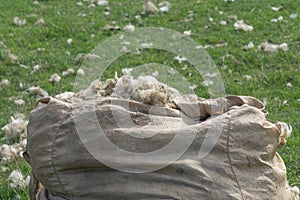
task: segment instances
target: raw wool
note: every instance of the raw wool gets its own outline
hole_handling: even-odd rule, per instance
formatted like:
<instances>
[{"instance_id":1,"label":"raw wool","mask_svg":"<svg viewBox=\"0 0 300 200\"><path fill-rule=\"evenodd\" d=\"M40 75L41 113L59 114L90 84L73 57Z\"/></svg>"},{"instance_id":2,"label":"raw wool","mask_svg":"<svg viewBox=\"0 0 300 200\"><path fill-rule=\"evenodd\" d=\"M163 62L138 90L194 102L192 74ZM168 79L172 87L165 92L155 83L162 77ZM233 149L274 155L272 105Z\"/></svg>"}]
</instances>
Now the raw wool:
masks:
<instances>
[{"instance_id":1,"label":"raw wool","mask_svg":"<svg viewBox=\"0 0 300 200\"><path fill-rule=\"evenodd\" d=\"M0 47L4 48L8 48L7 47L3 41L0 41Z\"/></svg>"},{"instance_id":2,"label":"raw wool","mask_svg":"<svg viewBox=\"0 0 300 200\"><path fill-rule=\"evenodd\" d=\"M109 16L110 14L110 12L108 11L106 11L104 12L103 13L104 16Z\"/></svg>"},{"instance_id":3,"label":"raw wool","mask_svg":"<svg viewBox=\"0 0 300 200\"><path fill-rule=\"evenodd\" d=\"M3 166L1 168L1 172L7 172L8 170L8 168Z\"/></svg>"},{"instance_id":4,"label":"raw wool","mask_svg":"<svg viewBox=\"0 0 300 200\"><path fill-rule=\"evenodd\" d=\"M264 42L260 44L258 48L262 50L262 51L269 52L275 52L279 50L287 51L288 50L288 46L287 43L277 44L273 44L266 42Z\"/></svg>"},{"instance_id":5,"label":"raw wool","mask_svg":"<svg viewBox=\"0 0 300 200\"><path fill-rule=\"evenodd\" d=\"M121 70L123 75L130 75L131 77L131 73L133 70L133 68L124 68Z\"/></svg>"},{"instance_id":6,"label":"raw wool","mask_svg":"<svg viewBox=\"0 0 300 200\"><path fill-rule=\"evenodd\" d=\"M278 18L274 18L270 20L270 22L275 23L282 21L283 21L283 16L279 16Z\"/></svg>"},{"instance_id":7,"label":"raw wool","mask_svg":"<svg viewBox=\"0 0 300 200\"><path fill-rule=\"evenodd\" d=\"M227 25L227 21L222 20L222 21L219 22L220 25L225 26Z\"/></svg>"},{"instance_id":8,"label":"raw wool","mask_svg":"<svg viewBox=\"0 0 300 200\"><path fill-rule=\"evenodd\" d=\"M108 5L108 1L104 0L95 0L94 3L95 5L100 6L107 6Z\"/></svg>"},{"instance_id":9,"label":"raw wool","mask_svg":"<svg viewBox=\"0 0 300 200\"><path fill-rule=\"evenodd\" d=\"M8 179L8 180L12 182L11 184L10 182L10 187L11 187L15 189L22 189L26 188L29 184L30 180L30 177L29 176L25 177L23 175L19 169L15 170L10 174L10 175Z\"/></svg>"},{"instance_id":10,"label":"raw wool","mask_svg":"<svg viewBox=\"0 0 300 200\"><path fill-rule=\"evenodd\" d=\"M228 43L224 42L226 43L221 43L213 45L215 46L208 44L204 46L200 45L195 48L198 49L211 49L216 48L223 47L228 45Z\"/></svg>"},{"instance_id":11,"label":"raw wool","mask_svg":"<svg viewBox=\"0 0 300 200\"><path fill-rule=\"evenodd\" d=\"M41 47L36 50L39 52L44 52L46 49L42 47Z\"/></svg>"},{"instance_id":12,"label":"raw wool","mask_svg":"<svg viewBox=\"0 0 300 200\"><path fill-rule=\"evenodd\" d=\"M71 75L75 73L75 70L72 68L71 68L67 69L67 70L62 72L62 76L65 77Z\"/></svg>"},{"instance_id":13,"label":"raw wool","mask_svg":"<svg viewBox=\"0 0 300 200\"><path fill-rule=\"evenodd\" d=\"M290 82L289 81L286 85L286 86L291 88L292 87L293 87L292 83Z\"/></svg>"},{"instance_id":14,"label":"raw wool","mask_svg":"<svg viewBox=\"0 0 300 200\"><path fill-rule=\"evenodd\" d=\"M245 24L243 20L238 20L240 21L235 22L234 27L236 30L251 31L253 30L253 26L252 26Z\"/></svg>"},{"instance_id":15,"label":"raw wool","mask_svg":"<svg viewBox=\"0 0 300 200\"><path fill-rule=\"evenodd\" d=\"M194 90L199 86L197 85L191 85L190 84L189 89Z\"/></svg>"},{"instance_id":16,"label":"raw wool","mask_svg":"<svg viewBox=\"0 0 300 200\"><path fill-rule=\"evenodd\" d=\"M132 96L133 92L137 90L138 85L138 81L133 78L129 73L131 73L131 72L130 68L128 73L124 68L124 73L122 69L123 74L127 74L121 77L116 84L116 85L112 94L112 96L122 97L123 98L128 99Z\"/></svg>"},{"instance_id":17,"label":"raw wool","mask_svg":"<svg viewBox=\"0 0 300 200\"><path fill-rule=\"evenodd\" d=\"M120 78L118 76L118 72L116 70L115 73L114 78L116 79Z\"/></svg>"},{"instance_id":18,"label":"raw wool","mask_svg":"<svg viewBox=\"0 0 300 200\"><path fill-rule=\"evenodd\" d=\"M15 101L14 99L14 104L20 106L25 104L25 101L22 99L16 99Z\"/></svg>"},{"instance_id":19,"label":"raw wool","mask_svg":"<svg viewBox=\"0 0 300 200\"><path fill-rule=\"evenodd\" d=\"M100 58L98 55L89 53L88 54L80 53L76 56L75 61L78 62L86 60L91 60L95 59Z\"/></svg>"},{"instance_id":20,"label":"raw wool","mask_svg":"<svg viewBox=\"0 0 300 200\"><path fill-rule=\"evenodd\" d=\"M8 58L9 58L11 62L16 63L18 61L18 57L10 52L8 52Z\"/></svg>"},{"instance_id":21,"label":"raw wool","mask_svg":"<svg viewBox=\"0 0 300 200\"><path fill-rule=\"evenodd\" d=\"M169 10L169 2L168 1L164 1L158 4L159 8L160 11L164 13L167 13Z\"/></svg>"},{"instance_id":22,"label":"raw wool","mask_svg":"<svg viewBox=\"0 0 300 200\"><path fill-rule=\"evenodd\" d=\"M92 3L87 7L90 9L96 7L96 5Z\"/></svg>"},{"instance_id":23,"label":"raw wool","mask_svg":"<svg viewBox=\"0 0 300 200\"><path fill-rule=\"evenodd\" d=\"M49 96L47 91L44 90L38 86L33 86L27 89L27 90L30 95L38 95L44 97Z\"/></svg>"},{"instance_id":24,"label":"raw wool","mask_svg":"<svg viewBox=\"0 0 300 200\"><path fill-rule=\"evenodd\" d=\"M252 76L250 75L243 75L243 79L247 81L252 79Z\"/></svg>"},{"instance_id":25,"label":"raw wool","mask_svg":"<svg viewBox=\"0 0 300 200\"><path fill-rule=\"evenodd\" d=\"M14 146L6 144L4 144L0 146L0 154L2 158L2 160L0 161L7 162L5 163L10 162L15 159L18 155L17 150Z\"/></svg>"},{"instance_id":26,"label":"raw wool","mask_svg":"<svg viewBox=\"0 0 300 200\"><path fill-rule=\"evenodd\" d=\"M291 19L295 19L299 16L295 13L294 13L289 16Z\"/></svg>"},{"instance_id":27,"label":"raw wool","mask_svg":"<svg viewBox=\"0 0 300 200\"><path fill-rule=\"evenodd\" d=\"M218 76L218 73L207 73L202 76L208 79L212 79Z\"/></svg>"},{"instance_id":28,"label":"raw wool","mask_svg":"<svg viewBox=\"0 0 300 200\"><path fill-rule=\"evenodd\" d=\"M220 47L224 47L228 45L229 44L225 42L223 43L215 44L215 46L216 48Z\"/></svg>"},{"instance_id":29,"label":"raw wool","mask_svg":"<svg viewBox=\"0 0 300 200\"><path fill-rule=\"evenodd\" d=\"M44 18L42 18L38 19L35 23L35 25L41 25L45 24L45 22Z\"/></svg>"},{"instance_id":30,"label":"raw wool","mask_svg":"<svg viewBox=\"0 0 300 200\"><path fill-rule=\"evenodd\" d=\"M153 2L149 1L147 2L146 3L143 8L143 12L146 13L151 13L153 14L159 12L159 10L155 5Z\"/></svg>"},{"instance_id":31,"label":"raw wool","mask_svg":"<svg viewBox=\"0 0 300 200\"><path fill-rule=\"evenodd\" d=\"M112 24L106 24L108 25L104 26L103 30L108 31L121 30L121 29L118 25Z\"/></svg>"},{"instance_id":32,"label":"raw wool","mask_svg":"<svg viewBox=\"0 0 300 200\"><path fill-rule=\"evenodd\" d=\"M63 101L70 102L71 102L72 98L74 95L74 93L72 92L65 92L57 95L55 95L55 99L56 98Z\"/></svg>"},{"instance_id":33,"label":"raw wool","mask_svg":"<svg viewBox=\"0 0 300 200\"><path fill-rule=\"evenodd\" d=\"M229 15L227 18L230 20L235 20L235 22L238 18L237 15Z\"/></svg>"},{"instance_id":34,"label":"raw wool","mask_svg":"<svg viewBox=\"0 0 300 200\"><path fill-rule=\"evenodd\" d=\"M95 99L97 97L101 96L100 93L101 88L102 84L101 84L100 80L96 80L92 82L87 89L83 90L82 90L78 93L73 96L78 97L82 99Z\"/></svg>"},{"instance_id":35,"label":"raw wool","mask_svg":"<svg viewBox=\"0 0 300 200\"><path fill-rule=\"evenodd\" d=\"M84 76L85 74L84 70L80 68L80 69L77 70L77 75L80 76Z\"/></svg>"},{"instance_id":36,"label":"raw wool","mask_svg":"<svg viewBox=\"0 0 300 200\"><path fill-rule=\"evenodd\" d=\"M70 38L68 39L67 40L67 44L71 44L73 40Z\"/></svg>"},{"instance_id":37,"label":"raw wool","mask_svg":"<svg viewBox=\"0 0 300 200\"><path fill-rule=\"evenodd\" d=\"M21 64L18 65L21 67L26 69L30 68L28 66Z\"/></svg>"},{"instance_id":38,"label":"raw wool","mask_svg":"<svg viewBox=\"0 0 300 200\"><path fill-rule=\"evenodd\" d=\"M133 32L135 29L135 27L131 24L127 24L123 29L123 30Z\"/></svg>"},{"instance_id":39,"label":"raw wool","mask_svg":"<svg viewBox=\"0 0 300 200\"><path fill-rule=\"evenodd\" d=\"M281 6L277 6L279 7L272 6L271 9L276 12L280 11L283 7Z\"/></svg>"},{"instance_id":40,"label":"raw wool","mask_svg":"<svg viewBox=\"0 0 300 200\"><path fill-rule=\"evenodd\" d=\"M154 71L151 75L151 76L156 77L160 74L159 73L158 71Z\"/></svg>"},{"instance_id":41,"label":"raw wool","mask_svg":"<svg viewBox=\"0 0 300 200\"><path fill-rule=\"evenodd\" d=\"M91 83L87 89L83 90L82 90L78 93L72 95L72 97L74 96L83 99L95 99L101 97L110 96L113 92L115 88L118 79L116 76L115 78L106 80L105 83L101 83L101 81L100 80L96 80ZM67 98L70 100L71 100L71 98Z\"/></svg>"},{"instance_id":42,"label":"raw wool","mask_svg":"<svg viewBox=\"0 0 300 200\"><path fill-rule=\"evenodd\" d=\"M76 5L79 6L83 6L83 3L81 2L77 2Z\"/></svg>"},{"instance_id":43,"label":"raw wool","mask_svg":"<svg viewBox=\"0 0 300 200\"><path fill-rule=\"evenodd\" d=\"M292 132L292 126L289 125L283 122L277 122L276 124L279 130L280 130L280 134L279 139L278 148L282 148L286 143L286 139L289 138Z\"/></svg>"},{"instance_id":44,"label":"raw wool","mask_svg":"<svg viewBox=\"0 0 300 200\"><path fill-rule=\"evenodd\" d=\"M113 92L118 80L117 76L116 78L112 79L107 79L105 83L102 86L100 92L101 96L110 96Z\"/></svg>"},{"instance_id":45,"label":"raw wool","mask_svg":"<svg viewBox=\"0 0 300 200\"><path fill-rule=\"evenodd\" d=\"M153 43L151 42L149 43L143 43L140 45L144 48L149 48L153 46Z\"/></svg>"},{"instance_id":46,"label":"raw wool","mask_svg":"<svg viewBox=\"0 0 300 200\"><path fill-rule=\"evenodd\" d=\"M151 76L140 76L136 79L129 75L123 75L118 81L111 96L115 96L127 99L129 99L144 103L150 105L158 105L167 106L173 103L173 99L177 96L179 96L179 92L175 89L168 86L160 82L155 78Z\"/></svg>"},{"instance_id":47,"label":"raw wool","mask_svg":"<svg viewBox=\"0 0 300 200\"><path fill-rule=\"evenodd\" d=\"M206 80L202 82L202 85L206 87L207 87L214 84L215 83L211 80Z\"/></svg>"},{"instance_id":48,"label":"raw wool","mask_svg":"<svg viewBox=\"0 0 300 200\"><path fill-rule=\"evenodd\" d=\"M183 34L183 35L188 36L189 36L193 33L192 32L191 30L186 30L188 31L184 31Z\"/></svg>"},{"instance_id":49,"label":"raw wool","mask_svg":"<svg viewBox=\"0 0 300 200\"><path fill-rule=\"evenodd\" d=\"M24 83L20 82L18 85L20 89L24 90L25 88L24 87Z\"/></svg>"},{"instance_id":50,"label":"raw wool","mask_svg":"<svg viewBox=\"0 0 300 200\"><path fill-rule=\"evenodd\" d=\"M13 144L12 145L6 144L1 145L0 148L1 161L5 163L9 163L13 161L18 157L22 157L22 153L23 153L26 147L27 140L25 139L23 139L22 142Z\"/></svg>"},{"instance_id":51,"label":"raw wool","mask_svg":"<svg viewBox=\"0 0 300 200\"><path fill-rule=\"evenodd\" d=\"M9 86L10 85L10 81L7 79L2 79L0 83L0 86Z\"/></svg>"},{"instance_id":52,"label":"raw wool","mask_svg":"<svg viewBox=\"0 0 300 200\"><path fill-rule=\"evenodd\" d=\"M275 23L279 22L278 21L278 20L274 18L270 20L270 22Z\"/></svg>"},{"instance_id":53,"label":"raw wool","mask_svg":"<svg viewBox=\"0 0 300 200\"><path fill-rule=\"evenodd\" d=\"M19 19L19 17L15 17L14 16L13 21L16 26L22 26L26 24L26 19Z\"/></svg>"},{"instance_id":54,"label":"raw wool","mask_svg":"<svg viewBox=\"0 0 300 200\"><path fill-rule=\"evenodd\" d=\"M276 19L279 21L283 21L283 16L280 16Z\"/></svg>"},{"instance_id":55,"label":"raw wool","mask_svg":"<svg viewBox=\"0 0 300 200\"><path fill-rule=\"evenodd\" d=\"M186 61L189 60L185 57L182 57L178 55L179 56L174 57L174 59L178 61L180 63L184 62L182 61Z\"/></svg>"},{"instance_id":56,"label":"raw wool","mask_svg":"<svg viewBox=\"0 0 300 200\"><path fill-rule=\"evenodd\" d=\"M247 45L242 47L242 50L246 51L250 49L254 48L254 43L252 41L247 44Z\"/></svg>"},{"instance_id":57,"label":"raw wool","mask_svg":"<svg viewBox=\"0 0 300 200\"><path fill-rule=\"evenodd\" d=\"M175 96L172 90L170 90L167 86L162 84L158 84L150 82L151 83L144 83L138 87L138 89L132 94L131 98L134 100L141 102L145 104L154 105L158 105L167 106L172 103L172 101Z\"/></svg>"},{"instance_id":58,"label":"raw wool","mask_svg":"<svg viewBox=\"0 0 300 200\"><path fill-rule=\"evenodd\" d=\"M88 15L85 13L81 12L76 16L82 17L86 17Z\"/></svg>"},{"instance_id":59,"label":"raw wool","mask_svg":"<svg viewBox=\"0 0 300 200\"><path fill-rule=\"evenodd\" d=\"M17 114L14 118L12 115L8 124L1 128L1 130L5 132L6 136L7 139L11 139L18 135L23 134L21 133L26 133L26 129L27 127L28 121L26 121L24 116L19 114Z\"/></svg>"},{"instance_id":60,"label":"raw wool","mask_svg":"<svg viewBox=\"0 0 300 200\"><path fill-rule=\"evenodd\" d=\"M55 84L60 82L61 78L58 74L54 73L56 74L51 75L50 79L49 80L50 83Z\"/></svg>"},{"instance_id":61,"label":"raw wool","mask_svg":"<svg viewBox=\"0 0 300 200\"><path fill-rule=\"evenodd\" d=\"M296 198L295 200L299 200L300 192L298 187L297 186L293 186L291 189L291 191L295 194Z\"/></svg>"},{"instance_id":62,"label":"raw wool","mask_svg":"<svg viewBox=\"0 0 300 200\"><path fill-rule=\"evenodd\" d=\"M39 70L40 69L40 65L34 65L33 68L33 73Z\"/></svg>"}]
</instances>

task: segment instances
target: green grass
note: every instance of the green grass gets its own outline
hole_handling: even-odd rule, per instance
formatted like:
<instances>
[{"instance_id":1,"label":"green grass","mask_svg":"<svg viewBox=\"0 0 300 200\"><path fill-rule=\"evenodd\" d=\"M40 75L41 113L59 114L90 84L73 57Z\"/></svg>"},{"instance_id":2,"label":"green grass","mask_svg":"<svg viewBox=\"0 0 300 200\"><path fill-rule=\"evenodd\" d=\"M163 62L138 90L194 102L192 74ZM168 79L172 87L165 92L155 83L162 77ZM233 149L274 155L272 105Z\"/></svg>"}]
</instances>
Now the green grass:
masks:
<instances>
[{"instance_id":1,"label":"green grass","mask_svg":"<svg viewBox=\"0 0 300 200\"><path fill-rule=\"evenodd\" d=\"M76 75L64 78L59 84L53 86L47 81L53 73L61 74L61 72L71 67L77 69L81 66L75 63L75 58L78 53L87 53L93 50L98 44L121 31L106 31L102 28L114 20L118 26L123 27L130 22L136 27L165 27L179 31L192 30L191 37L201 45L209 44L213 45L226 42L228 46L206 50L218 66L223 79L227 94L256 96L259 100L267 99L267 109L269 113L269 118L271 122L283 121L293 125L293 135L288 141L286 146L279 152L286 164L288 171L288 177L290 184L300 187L300 86L300 2L292 0L253 0L249 1L243 0L227 3L221 0L182 1L170 0L170 11L166 14L142 15L140 20L134 17L141 13L144 1L134 0L130 1L110 0L111 15L107 16L102 15L106 7L88 8L88 2L83 2L84 6L80 7L76 5L76 1L43 0L39 5L33 5L32 1L2 0L0 4L0 39L7 47L0 46L0 80L8 78L12 85L0 88L0 127L4 126L12 115L17 112L25 113L27 117L30 111L34 108L37 98L22 92L27 88L36 84L48 91L51 96L65 91L70 91ZM173 60L173 56L166 52L159 52L151 50L145 50L139 55L129 54L114 62L106 76L112 75L115 70L120 71L121 68L130 67L149 62L164 63L179 70L191 83L199 85L202 79L196 76L188 77L189 71L181 71L182 66ZM10 188L7 178L12 170L19 168L26 174L30 174L30 169L21 158L6 165L10 169L0 175L0 199L16 199L18 194L22 199L28 199L27 190L14 190ZM257 46L264 41L275 43L287 43L290 49L285 52L268 53L258 50ZM234 15L255 27L252 32L236 31L233 26L235 21L228 17ZM17 106L8 98L12 96L23 98L26 102L25 106ZM13 23L14 16L27 20L27 24L17 28ZM208 97L207 90L200 86L195 92L200 96ZM240 50L242 46L246 45L251 41L255 44L255 48L245 51ZM11 62L7 55L8 51L18 56L18 63ZM277 18L281 15L285 18L283 22L273 23L269 22L273 18ZM31 75L32 68L35 64L40 64L42 69ZM280 6L284 8L278 12L271 11L271 6ZM193 11L193 20L185 23L184 19L189 19L189 11ZM45 24L35 25L36 21L43 16ZM295 19L288 18L291 13L297 13L299 16ZM252 75L252 80L245 80L242 75ZM227 20L227 26L222 26L218 23L222 20ZM72 37L73 43L68 45L66 40ZM78 13L86 13L87 17L79 17ZM294 85L290 88L286 86L289 81ZM44 52L37 51L38 48L45 48ZM25 65L30 68L21 68L19 64ZM213 18L212 22L208 21L209 16ZM24 85L23 89L19 87L20 83ZM223 11L222 16L218 11ZM0 136L5 136L1 131ZM287 100L287 104L282 103Z\"/></svg>"}]
</instances>

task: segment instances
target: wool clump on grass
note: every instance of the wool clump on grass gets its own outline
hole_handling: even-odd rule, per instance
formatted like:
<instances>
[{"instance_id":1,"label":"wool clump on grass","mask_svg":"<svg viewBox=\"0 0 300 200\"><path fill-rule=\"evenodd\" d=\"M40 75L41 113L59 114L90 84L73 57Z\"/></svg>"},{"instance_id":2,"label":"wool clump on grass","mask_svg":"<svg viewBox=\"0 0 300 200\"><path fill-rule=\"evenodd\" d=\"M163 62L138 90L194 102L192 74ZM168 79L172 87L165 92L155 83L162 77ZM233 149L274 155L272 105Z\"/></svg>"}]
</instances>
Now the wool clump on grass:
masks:
<instances>
[{"instance_id":1,"label":"wool clump on grass","mask_svg":"<svg viewBox=\"0 0 300 200\"><path fill-rule=\"evenodd\" d=\"M11 116L11 118L7 125L6 125L1 129L4 133L5 131L6 137L2 139L8 140L8 144L2 144L0 147L1 162L8 163L15 160L18 157L22 157L23 152L26 147L27 141L27 127L28 121L26 120L24 115L17 113L19 114L15 114L15 116ZM15 142L16 143L11 144L9 143L11 142ZM16 141L17 138L17 142L14 141Z\"/></svg>"},{"instance_id":2,"label":"wool clump on grass","mask_svg":"<svg viewBox=\"0 0 300 200\"><path fill-rule=\"evenodd\" d=\"M9 86L10 85L10 81L7 79L3 79L2 81L1 79L0 86Z\"/></svg>"},{"instance_id":3,"label":"wool clump on grass","mask_svg":"<svg viewBox=\"0 0 300 200\"><path fill-rule=\"evenodd\" d=\"M279 130L280 130L280 134L279 139L278 148L279 148L283 147L286 143L286 139L289 138L292 132L292 126L289 125L283 122L277 122L276 124Z\"/></svg>"},{"instance_id":4,"label":"wool clump on grass","mask_svg":"<svg viewBox=\"0 0 300 200\"><path fill-rule=\"evenodd\" d=\"M25 101L22 99L16 99L15 101L14 99L14 104L20 106L25 104Z\"/></svg>"},{"instance_id":5,"label":"wool clump on grass","mask_svg":"<svg viewBox=\"0 0 300 200\"><path fill-rule=\"evenodd\" d=\"M11 116L10 120L8 124L1 128L1 130L5 132L6 136L7 139L11 139L20 134L26 132L26 128L27 128L28 121L24 119L25 117L23 115L19 114L14 117L15 116Z\"/></svg>"},{"instance_id":6,"label":"wool clump on grass","mask_svg":"<svg viewBox=\"0 0 300 200\"><path fill-rule=\"evenodd\" d=\"M169 10L169 2L168 1L164 1L158 4L159 8L159 10L163 13L167 13Z\"/></svg>"},{"instance_id":7,"label":"wool clump on grass","mask_svg":"<svg viewBox=\"0 0 300 200\"><path fill-rule=\"evenodd\" d=\"M10 187L11 187L15 189L21 189L26 188L29 184L30 178L29 176L25 177L24 176L21 172L20 170L14 170L10 175L8 179L10 182L11 180Z\"/></svg>"},{"instance_id":8,"label":"wool clump on grass","mask_svg":"<svg viewBox=\"0 0 300 200\"><path fill-rule=\"evenodd\" d=\"M258 48L262 50L262 51L269 52L275 52L279 50L286 51L288 51L288 47L287 43L277 44L273 44L266 42L264 42L260 44Z\"/></svg>"},{"instance_id":9,"label":"wool clump on grass","mask_svg":"<svg viewBox=\"0 0 300 200\"><path fill-rule=\"evenodd\" d=\"M16 26L22 26L26 24L26 22L27 24L26 19L20 19L19 17L15 17L14 16L13 21Z\"/></svg>"},{"instance_id":10,"label":"wool clump on grass","mask_svg":"<svg viewBox=\"0 0 300 200\"><path fill-rule=\"evenodd\" d=\"M75 70L72 68L71 68L67 69L67 70L62 72L62 77L70 76L71 75L75 73Z\"/></svg>"},{"instance_id":11,"label":"wool clump on grass","mask_svg":"<svg viewBox=\"0 0 300 200\"><path fill-rule=\"evenodd\" d=\"M58 74L56 74L56 73L52 75L49 80L50 83L55 84L60 82L61 78Z\"/></svg>"},{"instance_id":12,"label":"wool clump on grass","mask_svg":"<svg viewBox=\"0 0 300 200\"><path fill-rule=\"evenodd\" d=\"M234 27L236 30L251 31L253 30L253 26L247 25L246 22L245 24L243 20L238 20L240 21L235 22Z\"/></svg>"},{"instance_id":13,"label":"wool clump on grass","mask_svg":"<svg viewBox=\"0 0 300 200\"><path fill-rule=\"evenodd\" d=\"M77 75L80 76L84 76L85 74L84 70L80 68L80 69L77 70Z\"/></svg>"},{"instance_id":14,"label":"wool clump on grass","mask_svg":"<svg viewBox=\"0 0 300 200\"><path fill-rule=\"evenodd\" d=\"M35 95L33 96L38 95L40 96L43 97L49 96L48 92L36 85L35 86L29 87L27 90L27 92L31 95Z\"/></svg>"}]
</instances>

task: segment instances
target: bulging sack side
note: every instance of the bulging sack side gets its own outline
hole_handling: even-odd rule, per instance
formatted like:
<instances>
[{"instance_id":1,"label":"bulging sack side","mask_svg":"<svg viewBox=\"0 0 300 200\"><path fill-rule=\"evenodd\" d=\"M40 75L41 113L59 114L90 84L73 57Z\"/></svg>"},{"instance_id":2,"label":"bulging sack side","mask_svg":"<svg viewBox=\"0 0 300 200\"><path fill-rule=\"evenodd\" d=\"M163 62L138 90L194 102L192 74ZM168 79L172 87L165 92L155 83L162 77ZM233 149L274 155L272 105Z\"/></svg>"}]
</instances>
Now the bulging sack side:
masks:
<instances>
[{"instance_id":1,"label":"bulging sack side","mask_svg":"<svg viewBox=\"0 0 300 200\"><path fill-rule=\"evenodd\" d=\"M28 128L28 142L27 147L28 161L32 168L33 174L30 188L31 192L31 199L46 200L54 200L69 199L80 200L87 199L91 200L102 199L108 200L123 199L137 200L144 199L185 199L189 200L210 199L252 199L297 200L297 195L288 184L286 176L286 169L283 161L277 152L285 139L282 134L281 125L272 123L267 120L263 104L252 97L230 96L225 98L213 99L200 99L191 103L179 101L174 102L175 108L159 107L155 109L151 106L132 100L113 97L102 97L95 100L83 100L75 107L71 103L52 98L42 99L37 108L31 112ZM92 137L83 142L78 130L82 129L88 134L99 131L99 125L107 138L115 145L126 151L145 154L161 148L171 143L177 135L188 136L194 134L194 138L184 153L173 162L160 169L144 173L129 173L125 171L140 167L161 165L162 160L149 160L147 156L143 157L137 162L133 162L130 157L117 160L115 152L97 145L99 141L103 140L103 136ZM123 167L124 171L113 168L102 162L87 148L86 144L92 144L101 150L101 155L115 164ZM200 155L210 146L205 146L205 141L216 139L215 143L204 157ZM174 143L176 148L161 156L166 158L173 155L182 143ZM127 125L119 125L128 115L134 123ZM76 127L75 121L86 120L85 127ZM192 109L196 107L198 112L185 112ZM97 120L91 120L93 115L97 116ZM157 126L160 131L154 135Z\"/></svg>"}]
</instances>

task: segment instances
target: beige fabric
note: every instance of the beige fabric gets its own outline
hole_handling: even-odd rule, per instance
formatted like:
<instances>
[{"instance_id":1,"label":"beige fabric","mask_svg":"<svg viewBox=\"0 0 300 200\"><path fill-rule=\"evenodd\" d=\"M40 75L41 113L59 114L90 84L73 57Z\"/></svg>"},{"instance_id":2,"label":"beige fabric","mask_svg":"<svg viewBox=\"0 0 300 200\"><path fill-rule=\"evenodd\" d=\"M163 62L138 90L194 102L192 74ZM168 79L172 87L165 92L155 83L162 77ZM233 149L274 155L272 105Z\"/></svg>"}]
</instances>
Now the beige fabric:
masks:
<instances>
[{"instance_id":1,"label":"beige fabric","mask_svg":"<svg viewBox=\"0 0 300 200\"><path fill-rule=\"evenodd\" d=\"M192 144L185 153L175 162L164 168L154 172L139 174L133 174L117 171L106 166L94 158L86 149L81 142L75 128L71 104L52 98L42 100L35 110L31 112L28 128L28 143L27 148L34 175L31 188L35 192L31 195L31 199L44 200L63 200L67 199L82 200L94 200L98 199L109 200L164 200L168 199L199 200L218 200L222 199L241 200L297 200L296 194L292 191L286 180L286 169L281 157L277 154L280 132L277 126L266 120L266 114L262 103L252 97L243 97L232 96L224 98L204 100L200 99L194 103L174 102L179 109L161 108L149 113L150 106L133 101L108 97L103 97L97 100L84 100L81 106L77 106L74 111L88 117L95 103L96 113L100 124L109 139L122 148L137 151L150 151L166 144L177 134L185 134L191 131L198 131ZM162 130L162 134L138 142L122 133L133 127L124 128L120 130L111 117L112 110L119 111L120 116L129 114L142 123L134 127L138 131L144 126L143 122L151 119L153 124L159 125L163 122L168 127L174 127L173 132L168 129ZM197 157L201 145L206 137L206 133L209 127L222 127L222 133L209 155L201 159ZM201 119L183 127L177 127L178 122L184 120L180 114L180 109L193 120L197 117ZM45 188L40 190L36 189L40 181ZM143 134L149 134L152 130L143 128ZM192 111L195 105L199 106L200 112ZM146 163L153 162L146 159L140 162ZM123 103L128 103L129 107L122 107ZM96 127L87 127L92 130Z\"/></svg>"}]
</instances>

